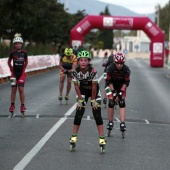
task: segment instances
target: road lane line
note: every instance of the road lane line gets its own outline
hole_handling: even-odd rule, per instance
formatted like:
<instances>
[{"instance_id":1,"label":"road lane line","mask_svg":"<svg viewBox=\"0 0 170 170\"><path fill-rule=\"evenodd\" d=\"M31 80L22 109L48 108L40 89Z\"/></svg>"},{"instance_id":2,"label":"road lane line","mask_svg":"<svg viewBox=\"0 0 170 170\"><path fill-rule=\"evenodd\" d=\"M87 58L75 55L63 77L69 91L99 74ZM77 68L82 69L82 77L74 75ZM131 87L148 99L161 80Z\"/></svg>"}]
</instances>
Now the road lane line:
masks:
<instances>
[{"instance_id":1,"label":"road lane line","mask_svg":"<svg viewBox=\"0 0 170 170\"><path fill-rule=\"evenodd\" d=\"M87 116L87 120L91 120L90 116Z\"/></svg>"},{"instance_id":2,"label":"road lane line","mask_svg":"<svg viewBox=\"0 0 170 170\"><path fill-rule=\"evenodd\" d=\"M120 122L121 121L117 118L114 118L118 121L116 122Z\"/></svg>"},{"instance_id":3,"label":"road lane line","mask_svg":"<svg viewBox=\"0 0 170 170\"><path fill-rule=\"evenodd\" d=\"M39 114L38 115L37 113L36 118L39 118Z\"/></svg>"},{"instance_id":4,"label":"road lane line","mask_svg":"<svg viewBox=\"0 0 170 170\"><path fill-rule=\"evenodd\" d=\"M150 124L148 120L146 118L145 120L146 124Z\"/></svg>"},{"instance_id":5,"label":"road lane line","mask_svg":"<svg viewBox=\"0 0 170 170\"><path fill-rule=\"evenodd\" d=\"M34 157L41 149L46 143L50 138L58 129L67 119L67 116L71 115L72 113L76 108L76 102L64 115L64 117L60 118L58 122L51 128L37 144L26 154L23 158L13 169L14 170L23 170L31 161ZM102 80L103 76L103 74L99 79L98 81L100 82Z\"/></svg>"},{"instance_id":6,"label":"road lane line","mask_svg":"<svg viewBox=\"0 0 170 170\"><path fill-rule=\"evenodd\" d=\"M65 113L65 117L61 118L60 119L45 135L31 150L30 152L26 154L22 160L15 166L13 170L23 170L29 163L33 158L40 150L50 138L58 129L67 119L67 116L71 115L71 114L75 109L76 104L75 104Z\"/></svg>"}]
</instances>

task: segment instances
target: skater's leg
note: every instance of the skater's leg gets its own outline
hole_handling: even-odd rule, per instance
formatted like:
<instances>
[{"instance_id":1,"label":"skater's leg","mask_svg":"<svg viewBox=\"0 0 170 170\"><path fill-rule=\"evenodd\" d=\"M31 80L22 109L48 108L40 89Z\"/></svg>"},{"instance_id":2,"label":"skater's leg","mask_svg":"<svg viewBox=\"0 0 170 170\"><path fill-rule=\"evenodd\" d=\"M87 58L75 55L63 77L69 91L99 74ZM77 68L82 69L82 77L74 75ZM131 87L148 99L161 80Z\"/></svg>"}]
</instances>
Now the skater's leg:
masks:
<instances>
[{"instance_id":1,"label":"skater's leg","mask_svg":"<svg viewBox=\"0 0 170 170\"><path fill-rule=\"evenodd\" d=\"M21 105L24 105L25 101L24 87L25 86L18 86L18 89L20 97Z\"/></svg>"},{"instance_id":2,"label":"skater's leg","mask_svg":"<svg viewBox=\"0 0 170 170\"><path fill-rule=\"evenodd\" d=\"M122 131L126 131L125 121L126 113L126 107L125 100L123 99L119 101L119 105L120 109L119 108L120 118L120 122L121 120L120 127L121 132Z\"/></svg>"},{"instance_id":3,"label":"skater's leg","mask_svg":"<svg viewBox=\"0 0 170 170\"><path fill-rule=\"evenodd\" d=\"M110 136L111 130L112 130L114 125L113 121L114 117L114 109L115 101L114 103L113 99L109 99L108 108L108 121L109 121L107 125L108 132L108 136Z\"/></svg>"},{"instance_id":4,"label":"skater's leg","mask_svg":"<svg viewBox=\"0 0 170 170\"><path fill-rule=\"evenodd\" d=\"M100 136L104 136L103 124L103 120L101 116L101 107L98 107L98 109L94 109L92 108L93 115L97 126L98 132Z\"/></svg>"},{"instance_id":5,"label":"skater's leg","mask_svg":"<svg viewBox=\"0 0 170 170\"><path fill-rule=\"evenodd\" d=\"M13 113L15 109L15 101L17 89L17 88L16 84L15 86L12 86L11 89L11 104L9 109L9 113L10 112L12 113L11 117L12 115L13 117Z\"/></svg>"},{"instance_id":6,"label":"skater's leg","mask_svg":"<svg viewBox=\"0 0 170 170\"><path fill-rule=\"evenodd\" d=\"M65 74L61 74L60 76L60 80L59 89L60 96L62 96L63 88L64 88Z\"/></svg>"},{"instance_id":7,"label":"skater's leg","mask_svg":"<svg viewBox=\"0 0 170 170\"><path fill-rule=\"evenodd\" d=\"M16 94L17 90L17 86L12 86L11 89L11 103L15 103Z\"/></svg>"},{"instance_id":8,"label":"skater's leg","mask_svg":"<svg viewBox=\"0 0 170 170\"><path fill-rule=\"evenodd\" d=\"M80 110L76 110L76 113L74 118L73 133L71 138L70 139L71 148L70 149L71 151L74 150L77 140L78 132L80 127L81 121L82 118L85 111L85 108L82 107Z\"/></svg>"},{"instance_id":9,"label":"skater's leg","mask_svg":"<svg viewBox=\"0 0 170 170\"><path fill-rule=\"evenodd\" d=\"M71 89L72 78L70 77L68 77L67 80L67 87L66 92L66 96L67 98Z\"/></svg>"},{"instance_id":10,"label":"skater's leg","mask_svg":"<svg viewBox=\"0 0 170 170\"><path fill-rule=\"evenodd\" d=\"M76 113L74 119L73 132L73 134L78 134L79 129L83 115L84 115L85 109L83 106L81 109L76 110Z\"/></svg>"},{"instance_id":11,"label":"skater's leg","mask_svg":"<svg viewBox=\"0 0 170 170\"><path fill-rule=\"evenodd\" d=\"M24 89L24 85L23 84L19 84L18 87L20 98L21 105L20 110L21 113L24 113L26 111L25 102L25 98Z\"/></svg>"},{"instance_id":12,"label":"skater's leg","mask_svg":"<svg viewBox=\"0 0 170 170\"><path fill-rule=\"evenodd\" d=\"M93 115L96 122L97 127L99 135L99 144L102 149L102 153L101 151L102 154L104 152L105 144L106 146L106 141L104 135L103 120L101 116L101 107L98 107L98 109L94 109L92 108Z\"/></svg>"},{"instance_id":13,"label":"skater's leg","mask_svg":"<svg viewBox=\"0 0 170 170\"><path fill-rule=\"evenodd\" d=\"M121 99L119 102L119 104L120 110L119 108L120 118L121 122L125 122L126 108L125 99Z\"/></svg>"},{"instance_id":14,"label":"skater's leg","mask_svg":"<svg viewBox=\"0 0 170 170\"><path fill-rule=\"evenodd\" d=\"M120 115L120 120L121 122L125 122L126 112L126 108L121 108L119 109Z\"/></svg>"},{"instance_id":15,"label":"skater's leg","mask_svg":"<svg viewBox=\"0 0 170 170\"><path fill-rule=\"evenodd\" d=\"M113 122L114 114L114 109L112 108L108 108L108 120L111 122Z\"/></svg>"}]
</instances>

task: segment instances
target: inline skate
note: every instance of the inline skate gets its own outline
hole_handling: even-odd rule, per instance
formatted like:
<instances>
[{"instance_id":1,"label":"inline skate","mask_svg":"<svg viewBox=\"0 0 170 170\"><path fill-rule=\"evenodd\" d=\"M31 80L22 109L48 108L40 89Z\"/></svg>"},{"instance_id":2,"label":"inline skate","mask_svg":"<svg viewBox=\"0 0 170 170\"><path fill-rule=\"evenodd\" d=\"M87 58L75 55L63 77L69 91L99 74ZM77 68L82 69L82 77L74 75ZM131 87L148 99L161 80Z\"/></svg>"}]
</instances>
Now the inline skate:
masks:
<instances>
[{"instance_id":1,"label":"inline skate","mask_svg":"<svg viewBox=\"0 0 170 170\"><path fill-rule=\"evenodd\" d=\"M25 114L26 108L24 105L21 105L20 109L21 115L22 119L23 118Z\"/></svg>"},{"instance_id":2,"label":"inline skate","mask_svg":"<svg viewBox=\"0 0 170 170\"><path fill-rule=\"evenodd\" d=\"M67 103L68 105L69 96L65 96L66 105Z\"/></svg>"},{"instance_id":3,"label":"inline skate","mask_svg":"<svg viewBox=\"0 0 170 170\"><path fill-rule=\"evenodd\" d=\"M107 124L108 134L108 138L110 136L111 130L112 130L114 125L113 121L109 121L108 126Z\"/></svg>"},{"instance_id":4,"label":"inline skate","mask_svg":"<svg viewBox=\"0 0 170 170\"><path fill-rule=\"evenodd\" d=\"M104 98L103 101L103 103L106 109L107 102L107 98Z\"/></svg>"},{"instance_id":5,"label":"inline skate","mask_svg":"<svg viewBox=\"0 0 170 170\"><path fill-rule=\"evenodd\" d=\"M13 117L14 115L15 106L13 105L11 105L9 109L10 115L8 116Z\"/></svg>"},{"instance_id":6,"label":"inline skate","mask_svg":"<svg viewBox=\"0 0 170 170\"><path fill-rule=\"evenodd\" d=\"M59 96L58 99L60 102L60 106L62 103L63 97L61 96Z\"/></svg>"},{"instance_id":7,"label":"inline skate","mask_svg":"<svg viewBox=\"0 0 170 170\"><path fill-rule=\"evenodd\" d=\"M100 153L104 153L105 151L105 149L106 141L104 137L99 137L99 143L100 149Z\"/></svg>"},{"instance_id":8,"label":"inline skate","mask_svg":"<svg viewBox=\"0 0 170 170\"><path fill-rule=\"evenodd\" d=\"M69 144L70 142L70 150L71 152L75 150L77 140L77 136L75 136L73 135L70 139Z\"/></svg>"},{"instance_id":9,"label":"inline skate","mask_svg":"<svg viewBox=\"0 0 170 170\"><path fill-rule=\"evenodd\" d=\"M124 122L121 122L120 125L120 130L122 133L122 138L126 137L125 136L126 126Z\"/></svg>"}]
</instances>

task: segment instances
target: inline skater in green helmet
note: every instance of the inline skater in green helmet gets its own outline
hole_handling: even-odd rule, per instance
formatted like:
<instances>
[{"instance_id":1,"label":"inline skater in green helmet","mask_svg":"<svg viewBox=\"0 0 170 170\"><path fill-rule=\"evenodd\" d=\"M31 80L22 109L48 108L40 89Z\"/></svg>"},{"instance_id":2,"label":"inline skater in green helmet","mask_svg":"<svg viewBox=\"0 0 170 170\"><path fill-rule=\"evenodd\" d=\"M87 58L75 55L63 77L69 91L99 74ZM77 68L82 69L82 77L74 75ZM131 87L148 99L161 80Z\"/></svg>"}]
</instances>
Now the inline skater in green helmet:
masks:
<instances>
[{"instance_id":1,"label":"inline skater in green helmet","mask_svg":"<svg viewBox=\"0 0 170 170\"><path fill-rule=\"evenodd\" d=\"M78 134L81 123L81 121L85 112L86 104L87 103L89 98L91 99L91 105L93 114L96 124L99 136L99 144L101 151L101 153L103 153L105 149L106 142L104 134L103 125L103 120L101 114L101 95L98 81L98 77L97 70L90 64L91 58L91 54L87 51L83 50L78 53L77 57L78 63L77 61L77 66L72 72L72 79L75 89L77 97L77 104L76 111L74 119L73 127L73 131L72 135L70 139L70 151L74 151L78 137Z\"/></svg>"}]
</instances>

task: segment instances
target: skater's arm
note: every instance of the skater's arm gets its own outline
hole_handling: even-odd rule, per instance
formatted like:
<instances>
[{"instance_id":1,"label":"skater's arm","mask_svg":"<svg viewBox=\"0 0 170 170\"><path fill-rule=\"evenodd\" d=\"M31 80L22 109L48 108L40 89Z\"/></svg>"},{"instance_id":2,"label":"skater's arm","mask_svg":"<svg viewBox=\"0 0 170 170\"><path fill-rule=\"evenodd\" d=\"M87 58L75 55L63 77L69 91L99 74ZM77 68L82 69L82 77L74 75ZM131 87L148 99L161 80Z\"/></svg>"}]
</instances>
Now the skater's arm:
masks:
<instances>
[{"instance_id":1,"label":"skater's arm","mask_svg":"<svg viewBox=\"0 0 170 170\"><path fill-rule=\"evenodd\" d=\"M75 90L78 97L78 100L83 100L82 96L81 95L81 94L78 83L74 83Z\"/></svg>"},{"instance_id":2,"label":"skater's arm","mask_svg":"<svg viewBox=\"0 0 170 170\"><path fill-rule=\"evenodd\" d=\"M62 65L62 61L60 61L59 63L59 67L63 72L65 70Z\"/></svg>"},{"instance_id":3,"label":"skater's arm","mask_svg":"<svg viewBox=\"0 0 170 170\"><path fill-rule=\"evenodd\" d=\"M95 100L96 95L97 91L97 82L92 81L92 91L91 100Z\"/></svg>"},{"instance_id":4,"label":"skater's arm","mask_svg":"<svg viewBox=\"0 0 170 170\"><path fill-rule=\"evenodd\" d=\"M25 72L26 68L28 64L28 58L26 58L24 64L23 72Z\"/></svg>"}]
</instances>

